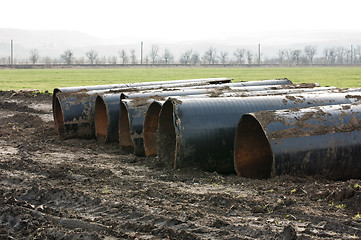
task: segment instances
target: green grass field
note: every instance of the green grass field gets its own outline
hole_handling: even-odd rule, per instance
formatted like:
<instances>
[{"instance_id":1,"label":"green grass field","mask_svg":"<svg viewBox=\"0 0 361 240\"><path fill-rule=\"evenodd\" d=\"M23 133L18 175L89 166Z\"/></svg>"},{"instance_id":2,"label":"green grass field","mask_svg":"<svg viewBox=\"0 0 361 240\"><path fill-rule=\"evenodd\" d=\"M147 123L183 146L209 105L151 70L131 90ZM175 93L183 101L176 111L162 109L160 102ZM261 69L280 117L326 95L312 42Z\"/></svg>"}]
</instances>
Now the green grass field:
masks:
<instances>
[{"instance_id":1,"label":"green grass field","mask_svg":"<svg viewBox=\"0 0 361 240\"><path fill-rule=\"evenodd\" d=\"M266 79L287 78L295 83L312 82L316 82L321 84L321 86L336 86L341 88L352 87L361 87L361 68L357 67L317 67L283 68L202 68L191 67L151 68L128 68L106 69L26 69L0 70L0 90L37 89L41 91L51 91L57 87L109 84L139 82L200 78L223 77L233 78L235 82L239 81L262 80Z\"/></svg>"}]
</instances>

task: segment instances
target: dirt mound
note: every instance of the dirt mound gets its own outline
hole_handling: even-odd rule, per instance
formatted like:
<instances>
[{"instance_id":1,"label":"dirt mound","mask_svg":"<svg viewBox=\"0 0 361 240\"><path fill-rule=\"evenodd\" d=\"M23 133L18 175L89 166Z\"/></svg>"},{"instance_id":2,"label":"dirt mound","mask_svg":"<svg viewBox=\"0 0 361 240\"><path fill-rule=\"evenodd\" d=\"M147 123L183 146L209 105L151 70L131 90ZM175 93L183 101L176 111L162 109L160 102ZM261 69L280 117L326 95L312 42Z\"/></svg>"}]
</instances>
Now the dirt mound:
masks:
<instances>
[{"instance_id":1,"label":"dirt mound","mask_svg":"<svg viewBox=\"0 0 361 240\"><path fill-rule=\"evenodd\" d=\"M63 141L57 135L51 115L51 97L8 93L1 92L0 100L0 239L297 239L356 239L361 237L361 180L333 181L320 179L283 176L265 180L253 180L241 178L235 175L221 175L189 168L177 170L159 163L159 159L149 159L128 155L123 155L117 144L111 145L98 145L95 140L70 139Z\"/></svg>"},{"instance_id":2,"label":"dirt mound","mask_svg":"<svg viewBox=\"0 0 361 240\"><path fill-rule=\"evenodd\" d=\"M45 111L37 110L33 108L28 107L28 106L23 103L21 105L21 103L5 101L4 102L0 102L0 109L2 109L12 111L22 112L37 113L46 113Z\"/></svg>"}]
</instances>

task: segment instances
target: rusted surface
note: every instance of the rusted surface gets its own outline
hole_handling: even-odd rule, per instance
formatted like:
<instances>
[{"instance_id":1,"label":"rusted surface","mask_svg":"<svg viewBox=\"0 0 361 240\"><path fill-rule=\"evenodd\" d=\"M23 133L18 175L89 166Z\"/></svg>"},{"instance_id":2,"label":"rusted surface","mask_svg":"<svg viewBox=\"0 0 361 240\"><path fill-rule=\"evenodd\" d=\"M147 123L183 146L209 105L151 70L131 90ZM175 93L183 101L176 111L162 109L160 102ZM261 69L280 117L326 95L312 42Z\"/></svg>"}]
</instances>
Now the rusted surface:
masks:
<instances>
[{"instance_id":1,"label":"rusted surface","mask_svg":"<svg viewBox=\"0 0 361 240\"><path fill-rule=\"evenodd\" d=\"M238 126L235 141L235 166L238 174L245 177L262 178L284 174L302 176L306 175L319 176L332 179L340 179L361 178L361 106L358 102L354 104L323 106L308 108L297 108L285 110L260 112L244 115ZM260 176L253 172L254 167L257 171L266 173ZM259 164L258 162L267 159L267 163ZM249 128L258 128L250 133ZM259 146L260 142L264 143L264 146ZM260 151L262 156L257 155Z\"/></svg>"},{"instance_id":2,"label":"rusted surface","mask_svg":"<svg viewBox=\"0 0 361 240\"><path fill-rule=\"evenodd\" d=\"M118 128L119 124L120 100L120 92L115 94L102 94L97 97L97 103L95 106L95 120L96 120L95 124L96 126L98 121L102 123L102 126L105 126L101 130L101 135L96 131L100 128L96 127L95 131L97 139L100 140L98 137L104 138L105 143L118 142L119 136L119 132ZM100 111L98 111L98 107L100 107ZM107 109L103 112L102 109ZM102 113L106 112L106 115ZM106 123L106 127L103 123ZM105 137L104 135L105 132Z\"/></svg>"},{"instance_id":3,"label":"rusted surface","mask_svg":"<svg viewBox=\"0 0 361 240\"><path fill-rule=\"evenodd\" d=\"M171 165L175 165L180 168L189 167L197 167L209 171L216 171L220 173L232 173L235 171L233 158L234 140L235 133L239 120L243 114L263 110L273 110L312 106L331 105L335 103L352 103L355 99L346 98L346 93L314 93L310 94L281 96L272 96L237 98L216 98L182 99L179 102L173 98L166 101L167 105L163 105L159 120L159 131L158 140L159 158ZM173 107L173 112L171 115L169 108ZM167 111L163 111L164 106L167 106ZM162 131L162 124L166 124ZM174 126L173 131L169 126ZM167 116L162 116L164 112Z\"/></svg>"},{"instance_id":4,"label":"rusted surface","mask_svg":"<svg viewBox=\"0 0 361 240\"><path fill-rule=\"evenodd\" d=\"M107 107L102 98L98 97L97 97L95 105L96 112L95 117L95 127L96 137L99 143L100 142L105 142L107 135L108 118Z\"/></svg>"},{"instance_id":5,"label":"rusted surface","mask_svg":"<svg viewBox=\"0 0 361 240\"><path fill-rule=\"evenodd\" d=\"M119 133L119 142L122 149L126 150L126 152L135 154L138 156L144 156L144 151L143 128L144 118L146 111L151 103L151 99L142 99L138 100L138 99L125 100L123 99L120 104L121 112L120 110Z\"/></svg>"},{"instance_id":6,"label":"rusted surface","mask_svg":"<svg viewBox=\"0 0 361 240\"><path fill-rule=\"evenodd\" d=\"M150 105L146 112L145 116L143 132L144 132L144 142L145 154L147 157L156 156L158 155L157 136L157 135L159 116L163 102L155 101L153 101Z\"/></svg>"},{"instance_id":7,"label":"rusted surface","mask_svg":"<svg viewBox=\"0 0 361 240\"><path fill-rule=\"evenodd\" d=\"M94 107L96 96L93 92L79 92L79 93L69 96L65 93L58 93L56 97L53 100L53 115L56 129L57 129L60 136L65 139L70 138L75 138L79 137L86 138L95 138L94 117Z\"/></svg>"},{"instance_id":8,"label":"rusted surface","mask_svg":"<svg viewBox=\"0 0 361 240\"><path fill-rule=\"evenodd\" d=\"M119 143L121 148L124 153L134 153L134 144L131 137L130 132L130 125L129 116L126 104L125 102L121 101L120 104L119 123Z\"/></svg>"},{"instance_id":9,"label":"rusted surface","mask_svg":"<svg viewBox=\"0 0 361 240\"><path fill-rule=\"evenodd\" d=\"M54 88L52 107L55 126L59 134L62 138L91 138L95 137L94 119L95 109L95 100L98 94L120 94L124 92L129 92L143 90L149 90L164 87L171 87L169 88L197 85L216 85L231 82L232 79L226 78L208 78L204 79L200 79L178 80L168 81L148 82L124 84L100 85L71 87L61 88ZM59 121L63 118L63 122Z\"/></svg>"}]
</instances>

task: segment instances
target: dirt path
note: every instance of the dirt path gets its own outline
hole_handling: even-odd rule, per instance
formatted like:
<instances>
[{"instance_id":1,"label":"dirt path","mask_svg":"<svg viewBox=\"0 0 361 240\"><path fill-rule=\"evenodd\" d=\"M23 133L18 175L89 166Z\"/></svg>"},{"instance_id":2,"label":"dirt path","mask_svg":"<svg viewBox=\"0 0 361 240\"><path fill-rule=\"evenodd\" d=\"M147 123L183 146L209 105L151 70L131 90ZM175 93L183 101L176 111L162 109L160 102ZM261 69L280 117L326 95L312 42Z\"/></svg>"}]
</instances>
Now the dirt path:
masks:
<instances>
[{"instance_id":1,"label":"dirt path","mask_svg":"<svg viewBox=\"0 0 361 240\"><path fill-rule=\"evenodd\" d=\"M227 176L190 169L175 170L161 168L155 159L140 158L133 155L122 155L117 145L99 145L93 140L72 139L63 141L57 136L52 119L50 96L38 96L1 92L0 100L0 239L297 239L361 239L361 180L351 180L343 182L309 178L296 178L284 176L266 180L249 180L233 175Z\"/></svg>"}]
</instances>

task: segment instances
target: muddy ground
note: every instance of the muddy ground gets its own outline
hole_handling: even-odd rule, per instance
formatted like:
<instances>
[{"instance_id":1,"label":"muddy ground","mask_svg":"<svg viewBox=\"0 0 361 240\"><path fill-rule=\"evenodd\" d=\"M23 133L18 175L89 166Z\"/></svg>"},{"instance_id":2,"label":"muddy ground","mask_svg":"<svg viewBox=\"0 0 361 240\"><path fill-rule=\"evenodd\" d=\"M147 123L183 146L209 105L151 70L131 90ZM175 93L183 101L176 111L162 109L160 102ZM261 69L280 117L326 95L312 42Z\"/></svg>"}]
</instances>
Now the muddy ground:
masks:
<instances>
[{"instance_id":1,"label":"muddy ground","mask_svg":"<svg viewBox=\"0 0 361 240\"><path fill-rule=\"evenodd\" d=\"M130 155L122 155L117 145L98 145L95 140L81 140L77 139L61 140L54 129L51 108L51 97L47 95L28 94L11 92L0 92L0 239L285 239L361 239L361 180L338 181L310 178L299 178L283 176L265 180L251 180L232 175L222 175L191 169L174 170L161 168L155 161Z\"/></svg>"}]
</instances>

